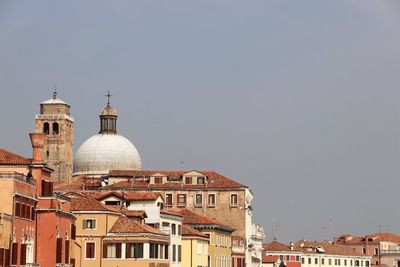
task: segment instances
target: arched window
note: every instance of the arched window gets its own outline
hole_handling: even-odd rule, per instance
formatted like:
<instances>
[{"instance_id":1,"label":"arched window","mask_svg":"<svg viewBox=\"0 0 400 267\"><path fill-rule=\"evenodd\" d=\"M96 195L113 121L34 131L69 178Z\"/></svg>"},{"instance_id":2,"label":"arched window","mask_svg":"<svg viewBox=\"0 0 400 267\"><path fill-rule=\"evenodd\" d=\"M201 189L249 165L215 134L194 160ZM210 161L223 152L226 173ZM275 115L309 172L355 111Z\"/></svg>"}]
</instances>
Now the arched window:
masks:
<instances>
[{"instance_id":1,"label":"arched window","mask_svg":"<svg viewBox=\"0 0 400 267\"><path fill-rule=\"evenodd\" d=\"M49 134L49 123L47 122L45 122L43 126L43 133L48 134Z\"/></svg>"},{"instance_id":2,"label":"arched window","mask_svg":"<svg viewBox=\"0 0 400 267\"><path fill-rule=\"evenodd\" d=\"M59 133L59 124L55 122L54 124L53 122L53 134L54 134L58 135Z\"/></svg>"}]
</instances>

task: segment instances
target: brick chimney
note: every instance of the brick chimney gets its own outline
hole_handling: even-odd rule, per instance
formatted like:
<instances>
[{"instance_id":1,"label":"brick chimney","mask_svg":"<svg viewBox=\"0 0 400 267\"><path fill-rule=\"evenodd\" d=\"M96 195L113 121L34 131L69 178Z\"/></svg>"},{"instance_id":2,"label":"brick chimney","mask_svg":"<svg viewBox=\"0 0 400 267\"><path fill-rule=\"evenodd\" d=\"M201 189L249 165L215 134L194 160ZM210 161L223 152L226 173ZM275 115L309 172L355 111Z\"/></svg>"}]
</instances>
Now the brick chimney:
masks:
<instances>
[{"instance_id":1,"label":"brick chimney","mask_svg":"<svg viewBox=\"0 0 400 267\"><path fill-rule=\"evenodd\" d=\"M43 155L43 151L45 138L45 134L39 133L29 133L33 151L32 172L33 177L36 181L36 193L38 196L42 196L42 179L43 181L42 172L42 167L44 166Z\"/></svg>"},{"instance_id":2,"label":"brick chimney","mask_svg":"<svg viewBox=\"0 0 400 267\"><path fill-rule=\"evenodd\" d=\"M43 150L44 146L45 138L46 135L42 133L30 133L30 138L33 150L33 164L42 164L43 162Z\"/></svg>"}]
</instances>

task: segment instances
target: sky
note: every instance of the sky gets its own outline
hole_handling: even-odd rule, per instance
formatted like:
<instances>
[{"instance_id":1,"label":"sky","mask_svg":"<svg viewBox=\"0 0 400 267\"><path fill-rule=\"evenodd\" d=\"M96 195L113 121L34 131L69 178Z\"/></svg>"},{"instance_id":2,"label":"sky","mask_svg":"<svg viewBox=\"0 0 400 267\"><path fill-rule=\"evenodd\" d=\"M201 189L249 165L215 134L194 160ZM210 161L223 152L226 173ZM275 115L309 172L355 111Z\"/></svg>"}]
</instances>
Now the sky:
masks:
<instances>
[{"instance_id":1,"label":"sky","mask_svg":"<svg viewBox=\"0 0 400 267\"><path fill-rule=\"evenodd\" d=\"M99 131L98 114L105 105L107 89L112 93L111 103L119 111L118 131L133 142L140 154L145 169L180 169L213 170L249 186L254 194L254 222L264 226L267 241L275 237L284 242L306 238L310 240L327 240L344 233L363 235L383 230L400 233L400 216L397 198L400 185L400 2L396 0L342 0L328 1L314 0L292 1L278 0L230 1L226 0L180 1L108 1L98 0L76 1L34 1L4 0L0 3L0 146L26 156L32 156L28 133L34 131L34 117L39 111L39 103L50 98L56 86L61 98L70 104L75 122L75 152L87 138Z\"/></svg>"}]
</instances>

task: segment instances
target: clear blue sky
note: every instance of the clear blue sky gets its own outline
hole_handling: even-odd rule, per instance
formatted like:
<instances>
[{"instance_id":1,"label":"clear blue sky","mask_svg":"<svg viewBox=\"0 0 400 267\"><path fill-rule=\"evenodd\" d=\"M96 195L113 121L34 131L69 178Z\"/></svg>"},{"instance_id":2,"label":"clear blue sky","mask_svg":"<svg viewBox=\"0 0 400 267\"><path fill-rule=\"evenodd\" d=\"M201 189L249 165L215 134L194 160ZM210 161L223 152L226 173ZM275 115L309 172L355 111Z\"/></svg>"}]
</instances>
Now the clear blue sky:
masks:
<instances>
[{"instance_id":1,"label":"clear blue sky","mask_svg":"<svg viewBox=\"0 0 400 267\"><path fill-rule=\"evenodd\" d=\"M250 186L254 192L255 222L264 225L268 240L272 238L272 225L276 230L278 239L285 241L301 239L329 239L341 233L364 234L382 229L399 233L400 217L398 210L398 200L400 160L400 4L399 0L271 1L215 1L30 1L2 0L0 4L0 117L1 123L0 146L28 156L31 152L27 133L34 130L34 116L39 110L39 103L50 97L55 83L59 89L61 98L70 103L76 123L75 151L84 140L98 131L98 114L106 102L104 95L109 88L113 94L112 103L119 111L118 131L135 143L146 169L180 169L182 160L186 169L212 169Z\"/></svg>"}]
</instances>

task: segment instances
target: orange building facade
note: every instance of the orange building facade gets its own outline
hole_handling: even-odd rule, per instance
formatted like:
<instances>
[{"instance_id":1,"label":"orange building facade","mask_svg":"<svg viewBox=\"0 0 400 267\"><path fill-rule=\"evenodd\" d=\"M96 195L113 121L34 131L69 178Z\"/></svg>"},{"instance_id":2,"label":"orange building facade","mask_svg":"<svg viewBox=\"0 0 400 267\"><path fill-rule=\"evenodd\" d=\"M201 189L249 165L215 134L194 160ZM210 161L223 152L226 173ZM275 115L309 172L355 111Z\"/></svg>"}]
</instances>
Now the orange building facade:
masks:
<instances>
[{"instance_id":1,"label":"orange building facade","mask_svg":"<svg viewBox=\"0 0 400 267\"><path fill-rule=\"evenodd\" d=\"M51 174L52 170L44 164L43 159L44 134L30 134L33 151L33 159L28 159L0 148L0 204L0 222L1 226L0 243L0 266L36 266L51 267L73 263L73 257L70 246L75 218L70 211L70 199L54 195L52 189Z\"/></svg>"}]
</instances>

